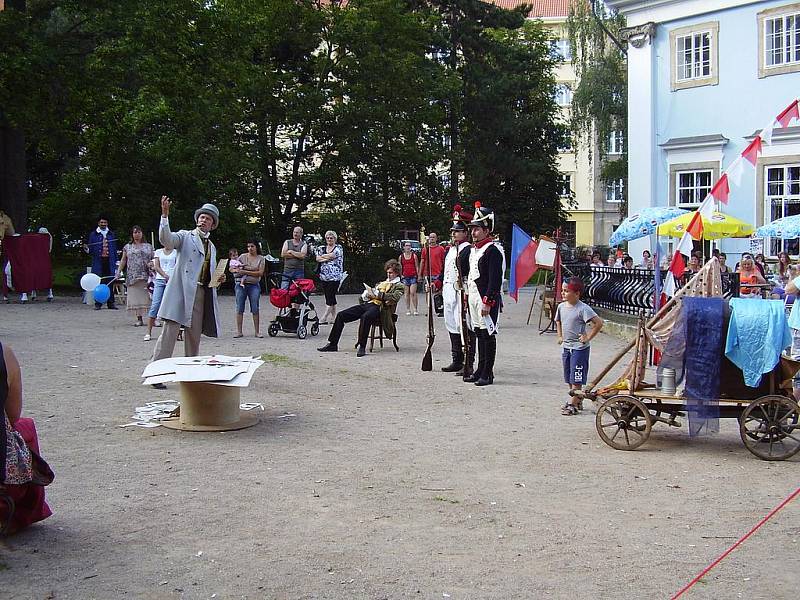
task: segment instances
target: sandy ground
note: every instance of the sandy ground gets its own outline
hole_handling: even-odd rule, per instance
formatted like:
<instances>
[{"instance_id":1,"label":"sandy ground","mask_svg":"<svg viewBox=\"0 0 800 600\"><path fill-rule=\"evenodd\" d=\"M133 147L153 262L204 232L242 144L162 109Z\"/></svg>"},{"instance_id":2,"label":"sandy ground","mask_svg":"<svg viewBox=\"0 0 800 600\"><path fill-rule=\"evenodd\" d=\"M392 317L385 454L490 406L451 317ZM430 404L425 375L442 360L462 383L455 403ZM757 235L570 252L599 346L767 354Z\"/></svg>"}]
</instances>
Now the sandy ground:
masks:
<instances>
[{"instance_id":1,"label":"sandy ground","mask_svg":"<svg viewBox=\"0 0 800 600\"><path fill-rule=\"evenodd\" d=\"M442 320L437 320L434 373L420 372L426 318L400 316L399 354L388 348L358 360L350 347L336 354L317 354L329 327L318 338L233 339L233 299L221 299L225 338L203 341L202 351L236 355L271 353L273 359L259 370L242 399L266 405L258 426L233 433L198 433L118 427L146 400L178 397L174 384L165 393L142 387L139 376L153 349L125 311L94 311L72 298L45 304L0 306L0 340L13 346L24 368L25 413L37 421L44 454L58 475L47 494L55 516L10 539L0 551L0 598L139 598L667 598L683 586L800 485L800 457L779 464L759 461L742 446L734 420L723 421L719 436L690 440L685 430L656 425L648 443L636 452L615 451L598 440L592 410L572 418L559 415L564 393L557 341L524 324L530 296L509 305L503 317L495 385L480 389L437 371L449 362L449 346ZM800 498L781 511L687 594L691 598L797 598L800 572ZM623 343L603 334L593 342L591 370L595 374ZM345 341L355 336L355 323L345 330Z\"/></svg>"}]
</instances>

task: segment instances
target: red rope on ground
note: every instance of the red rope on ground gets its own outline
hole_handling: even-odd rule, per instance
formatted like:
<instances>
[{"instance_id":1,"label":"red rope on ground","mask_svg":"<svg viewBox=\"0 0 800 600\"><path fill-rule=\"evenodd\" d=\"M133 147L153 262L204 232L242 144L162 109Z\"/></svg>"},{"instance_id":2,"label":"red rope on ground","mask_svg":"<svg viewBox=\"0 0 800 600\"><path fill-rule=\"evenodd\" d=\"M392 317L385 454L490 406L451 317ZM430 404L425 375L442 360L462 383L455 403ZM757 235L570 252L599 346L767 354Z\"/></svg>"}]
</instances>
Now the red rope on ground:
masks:
<instances>
[{"instance_id":1,"label":"red rope on ground","mask_svg":"<svg viewBox=\"0 0 800 600\"><path fill-rule=\"evenodd\" d=\"M768 520L796 497L800 494L800 486L795 491L768 514L756 525L707 567L671 598L671 600L675 600L688 590L735 549L763 525Z\"/></svg>"}]
</instances>

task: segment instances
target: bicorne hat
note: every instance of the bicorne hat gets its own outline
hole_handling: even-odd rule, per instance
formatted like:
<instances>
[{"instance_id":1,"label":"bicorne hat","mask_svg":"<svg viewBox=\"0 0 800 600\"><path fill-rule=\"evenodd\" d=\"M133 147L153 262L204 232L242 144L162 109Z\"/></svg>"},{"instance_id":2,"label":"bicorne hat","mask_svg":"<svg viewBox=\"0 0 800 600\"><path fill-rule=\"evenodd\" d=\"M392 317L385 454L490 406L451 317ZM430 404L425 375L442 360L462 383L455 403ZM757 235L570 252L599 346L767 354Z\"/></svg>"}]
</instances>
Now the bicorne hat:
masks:
<instances>
[{"instance_id":1,"label":"bicorne hat","mask_svg":"<svg viewBox=\"0 0 800 600\"><path fill-rule=\"evenodd\" d=\"M467 224L471 221L473 217L472 213L462 209L461 204L456 204L453 209L453 224L450 230L453 231L467 231Z\"/></svg>"},{"instance_id":2,"label":"bicorne hat","mask_svg":"<svg viewBox=\"0 0 800 600\"><path fill-rule=\"evenodd\" d=\"M472 227L477 226L487 228L492 232L493 232L495 224L495 215L491 208L481 206L481 202L477 201L475 203L475 213L473 219L469 222L469 226Z\"/></svg>"}]
</instances>

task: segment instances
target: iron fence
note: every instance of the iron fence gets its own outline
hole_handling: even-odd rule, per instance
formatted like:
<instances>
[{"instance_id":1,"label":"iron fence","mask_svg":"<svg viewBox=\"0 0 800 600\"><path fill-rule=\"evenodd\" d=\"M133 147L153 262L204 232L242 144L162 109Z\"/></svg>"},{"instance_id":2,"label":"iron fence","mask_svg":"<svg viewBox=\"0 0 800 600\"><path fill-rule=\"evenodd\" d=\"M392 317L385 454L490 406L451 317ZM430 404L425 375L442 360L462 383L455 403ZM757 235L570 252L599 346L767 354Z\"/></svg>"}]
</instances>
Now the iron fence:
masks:
<instances>
[{"instance_id":1,"label":"iron fence","mask_svg":"<svg viewBox=\"0 0 800 600\"><path fill-rule=\"evenodd\" d=\"M640 269L608 268L610 267L592 268L585 263L564 263L564 276L577 276L583 280L585 286L582 300L592 306L627 314L638 315L641 310L650 315L654 313L654 295L655 291L654 270ZM735 273L722 273L723 294L725 298L735 297L739 295L739 275ZM692 277L688 272L679 284L683 285ZM666 278L666 271L661 271L661 282Z\"/></svg>"}]
</instances>

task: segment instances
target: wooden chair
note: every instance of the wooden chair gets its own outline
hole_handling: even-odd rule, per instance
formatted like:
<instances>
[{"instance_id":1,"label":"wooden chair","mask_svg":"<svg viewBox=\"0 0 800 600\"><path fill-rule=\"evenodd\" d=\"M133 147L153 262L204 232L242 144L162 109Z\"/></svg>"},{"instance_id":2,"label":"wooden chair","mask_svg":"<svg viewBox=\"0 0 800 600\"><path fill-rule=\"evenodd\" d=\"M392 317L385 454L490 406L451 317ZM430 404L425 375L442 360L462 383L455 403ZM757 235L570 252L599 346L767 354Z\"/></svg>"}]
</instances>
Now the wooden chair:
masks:
<instances>
[{"instance_id":1,"label":"wooden chair","mask_svg":"<svg viewBox=\"0 0 800 600\"><path fill-rule=\"evenodd\" d=\"M386 336L383 330L382 323L380 318L370 326L370 331L368 335L369 345L369 351L373 353L374 345L376 340L379 342L380 348L383 348L383 340L391 340L396 351L399 352L399 348L396 341L397 335L397 321L398 317L396 313L392 313L392 319L395 325L393 336L390 338ZM358 348L358 342L353 347Z\"/></svg>"},{"instance_id":2,"label":"wooden chair","mask_svg":"<svg viewBox=\"0 0 800 600\"><path fill-rule=\"evenodd\" d=\"M391 339L393 345L396 351L399 352L399 348L396 342L397 326L397 320L398 318L396 313L392 313L392 318L394 325L393 337L389 338L384 335L384 333L381 320L379 319L371 326L369 338L370 342L370 352L373 351L375 340L377 339L381 348L383 348L383 339ZM377 331L377 338L376 335L376 329Z\"/></svg>"}]
</instances>

